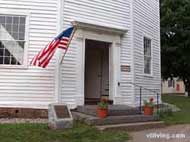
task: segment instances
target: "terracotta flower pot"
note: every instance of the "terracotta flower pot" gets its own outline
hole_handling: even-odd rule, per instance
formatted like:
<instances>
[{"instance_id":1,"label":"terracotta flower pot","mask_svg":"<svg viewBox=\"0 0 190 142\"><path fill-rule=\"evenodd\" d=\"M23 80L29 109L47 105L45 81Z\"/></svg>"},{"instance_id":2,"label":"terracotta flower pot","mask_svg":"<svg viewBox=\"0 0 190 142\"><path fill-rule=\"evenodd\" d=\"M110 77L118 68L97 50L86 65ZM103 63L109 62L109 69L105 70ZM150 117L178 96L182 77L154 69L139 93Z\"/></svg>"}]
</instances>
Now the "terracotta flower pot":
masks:
<instances>
[{"instance_id":1,"label":"terracotta flower pot","mask_svg":"<svg viewBox=\"0 0 190 142\"><path fill-rule=\"evenodd\" d=\"M145 106L144 107L144 115L153 115L153 107Z\"/></svg>"},{"instance_id":2,"label":"terracotta flower pot","mask_svg":"<svg viewBox=\"0 0 190 142\"><path fill-rule=\"evenodd\" d=\"M97 110L97 116L100 118L105 118L108 114L108 109L103 109L98 107Z\"/></svg>"}]
</instances>

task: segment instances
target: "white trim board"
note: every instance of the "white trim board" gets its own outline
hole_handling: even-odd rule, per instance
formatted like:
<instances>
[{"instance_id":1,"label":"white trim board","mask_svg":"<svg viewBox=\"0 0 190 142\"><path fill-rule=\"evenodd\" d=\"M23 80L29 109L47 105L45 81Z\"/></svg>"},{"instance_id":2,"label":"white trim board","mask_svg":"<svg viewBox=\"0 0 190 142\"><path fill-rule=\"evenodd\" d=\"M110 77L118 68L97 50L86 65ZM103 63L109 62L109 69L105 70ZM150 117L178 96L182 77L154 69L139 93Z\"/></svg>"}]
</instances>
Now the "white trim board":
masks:
<instances>
[{"instance_id":1,"label":"white trim board","mask_svg":"<svg viewBox=\"0 0 190 142\"><path fill-rule=\"evenodd\" d=\"M90 29L92 32L92 30L103 31L110 32L114 34L120 34L120 35L124 34L128 31L127 28L123 27L110 25L102 23L97 22L93 22L93 24L91 21L85 20L86 21L80 20L75 20L70 22L72 23L72 24L77 26L81 28L81 29L85 28L83 29Z\"/></svg>"}]
</instances>

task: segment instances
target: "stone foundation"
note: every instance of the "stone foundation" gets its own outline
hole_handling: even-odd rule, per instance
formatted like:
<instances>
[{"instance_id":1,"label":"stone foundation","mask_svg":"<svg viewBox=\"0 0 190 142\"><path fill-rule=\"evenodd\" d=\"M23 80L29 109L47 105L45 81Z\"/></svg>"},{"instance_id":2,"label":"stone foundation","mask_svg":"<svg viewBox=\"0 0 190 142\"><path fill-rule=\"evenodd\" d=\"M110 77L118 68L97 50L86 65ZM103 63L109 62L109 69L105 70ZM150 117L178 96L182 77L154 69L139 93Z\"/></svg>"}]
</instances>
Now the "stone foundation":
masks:
<instances>
[{"instance_id":1,"label":"stone foundation","mask_svg":"<svg viewBox=\"0 0 190 142\"><path fill-rule=\"evenodd\" d=\"M0 118L33 118L31 119L36 118L48 118L48 110L46 109L40 109L24 108L0 108Z\"/></svg>"}]
</instances>

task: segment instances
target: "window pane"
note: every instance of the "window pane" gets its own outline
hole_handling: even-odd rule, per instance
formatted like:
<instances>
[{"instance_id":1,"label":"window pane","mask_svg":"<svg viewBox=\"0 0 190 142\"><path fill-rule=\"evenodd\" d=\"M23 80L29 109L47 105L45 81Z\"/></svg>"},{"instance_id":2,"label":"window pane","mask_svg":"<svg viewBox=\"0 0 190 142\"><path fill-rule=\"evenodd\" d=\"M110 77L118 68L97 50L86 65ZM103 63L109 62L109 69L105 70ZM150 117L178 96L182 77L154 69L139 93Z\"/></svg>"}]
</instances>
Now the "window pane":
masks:
<instances>
[{"instance_id":1,"label":"window pane","mask_svg":"<svg viewBox=\"0 0 190 142\"><path fill-rule=\"evenodd\" d=\"M145 57L144 60L145 65L144 66L144 73L149 74L151 73L151 59L149 57Z\"/></svg>"},{"instance_id":2,"label":"window pane","mask_svg":"<svg viewBox=\"0 0 190 142\"><path fill-rule=\"evenodd\" d=\"M24 40L24 33L19 33L19 40Z\"/></svg>"},{"instance_id":3,"label":"window pane","mask_svg":"<svg viewBox=\"0 0 190 142\"><path fill-rule=\"evenodd\" d=\"M13 18L9 16L6 16L6 24L12 24L13 20Z\"/></svg>"},{"instance_id":4,"label":"window pane","mask_svg":"<svg viewBox=\"0 0 190 142\"><path fill-rule=\"evenodd\" d=\"M0 40L0 49L3 49L3 44Z\"/></svg>"},{"instance_id":5,"label":"window pane","mask_svg":"<svg viewBox=\"0 0 190 142\"><path fill-rule=\"evenodd\" d=\"M20 41L16 43L20 44L18 45L24 49L25 42L21 41Z\"/></svg>"},{"instance_id":6,"label":"window pane","mask_svg":"<svg viewBox=\"0 0 190 142\"><path fill-rule=\"evenodd\" d=\"M25 25L19 25L19 32L25 33Z\"/></svg>"},{"instance_id":7,"label":"window pane","mask_svg":"<svg viewBox=\"0 0 190 142\"><path fill-rule=\"evenodd\" d=\"M5 52L4 56L8 57L9 55L10 57L10 54L8 50L5 50Z\"/></svg>"},{"instance_id":8,"label":"window pane","mask_svg":"<svg viewBox=\"0 0 190 142\"><path fill-rule=\"evenodd\" d=\"M0 56L0 64L3 64L3 58L4 57Z\"/></svg>"},{"instance_id":9,"label":"window pane","mask_svg":"<svg viewBox=\"0 0 190 142\"><path fill-rule=\"evenodd\" d=\"M14 24L13 27L13 32L19 32L18 29L19 31L18 25Z\"/></svg>"},{"instance_id":10,"label":"window pane","mask_svg":"<svg viewBox=\"0 0 190 142\"><path fill-rule=\"evenodd\" d=\"M14 24L18 25L19 21L19 17L13 17L13 24Z\"/></svg>"},{"instance_id":11,"label":"window pane","mask_svg":"<svg viewBox=\"0 0 190 142\"><path fill-rule=\"evenodd\" d=\"M145 37L144 40L144 55L151 56L151 40Z\"/></svg>"},{"instance_id":12,"label":"window pane","mask_svg":"<svg viewBox=\"0 0 190 142\"><path fill-rule=\"evenodd\" d=\"M3 54L3 49L0 49L0 55L2 58Z\"/></svg>"},{"instance_id":13,"label":"window pane","mask_svg":"<svg viewBox=\"0 0 190 142\"><path fill-rule=\"evenodd\" d=\"M147 55L148 50L147 46L144 46L144 55ZM145 43L145 45L146 45L146 44Z\"/></svg>"},{"instance_id":14,"label":"window pane","mask_svg":"<svg viewBox=\"0 0 190 142\"><path fill-rule=\"evenodd\" d=\"M5 56L4 59L4 64L10 64L10 57L9 56Z\"/></svg>"},{"instance_id":15,"label":"window pane","mask_svg":"<svg viewBox=\"0 0 190 142\"><path fill-rule=\"evenodd\" d=\"M20 24L25 25L25 17L20 17Z\"/></svg>"},{"instance_id":16,"label":"window pane","mask_svg":"<svg viewBox=\"0 0 190 142\"><path fill-rule=\"evenodd\" d=\"M13 33L13 35L12 35L15 40L16 40L20 39L18 37L18 33Z\"/></svg>"},{"instance_id":17,"label":"window pane","mask_svg":"<svg viewBox=\"0 0 190 142\"><path fill-rule=\"evenodd\" d=\"M3 26L1 27L5 28L5 23L0 25Z\"/></svg>"},{"instance_id":18,"label":"window pane","mask_svg":"<svg viewBox=\"0 0 190 142\"><path fill-rule=\"evenodd\" d=\"M0 16L0 24L4 24L5 22L5 16Z\"/></svg>"},{"instance_id":19,"label":"window pane","mask_svg":"<svg viewBox=\"0 0 190 142\"><path fill-rule=\"evenodd\" d=\"M12 30L11 28L11 24L6 24L5 27L6 25L6 29L10 34Z\"/></svg>"}]
</instances>

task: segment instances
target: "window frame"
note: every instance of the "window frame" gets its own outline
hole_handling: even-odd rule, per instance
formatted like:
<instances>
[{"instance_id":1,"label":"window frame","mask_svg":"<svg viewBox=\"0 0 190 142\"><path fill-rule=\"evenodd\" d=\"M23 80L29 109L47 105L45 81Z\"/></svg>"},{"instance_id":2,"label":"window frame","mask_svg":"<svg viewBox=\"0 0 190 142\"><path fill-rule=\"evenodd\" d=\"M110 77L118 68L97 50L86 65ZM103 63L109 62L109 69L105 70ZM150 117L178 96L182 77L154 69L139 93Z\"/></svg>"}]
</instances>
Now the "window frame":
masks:
<instances>
[{"instance_id":1,"label":"window frame","mask_svg":"<svg viewBox=\"0 0 190 142\"><path fill-rule=\"evenodd\" d=\"M153 75L153 50L151 49L153 49L152 45L153 47L153 42L152 38L148 35L145 35L144 33L143 38L143 72L144 76L152 77ZM150 58L150 73L145 73L145 53L144 55L145 51L144 53L145 48L144 44L145 40L144 41L145 38L149 39L151 43L150 44L151 48L150 46L150 53L151 51Z\"/></svg>"},{"instance_id":2,"label":"window frame","mask_svg":"<svg viewBox=\"0 0 190 142\"><path fill-rule=\"evenodd\" d=\"M25 41L24 49L23 64L21 65L12 65L4 64L0 64L0 69L27 69L28 67L28 46L29 36L28 38L29 32L29 21L30 15L29 11L24 11L20 10L22 11L18 10L20 11L15 10L17 11L13 10L1 10L0 14L3 15L20 16L24 16L25 18L25 37L24 41Z\"/></svg>"}]
</instances>

